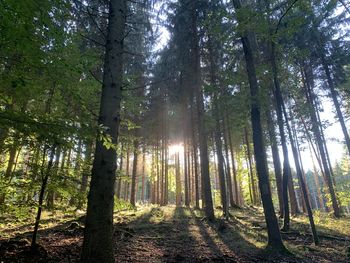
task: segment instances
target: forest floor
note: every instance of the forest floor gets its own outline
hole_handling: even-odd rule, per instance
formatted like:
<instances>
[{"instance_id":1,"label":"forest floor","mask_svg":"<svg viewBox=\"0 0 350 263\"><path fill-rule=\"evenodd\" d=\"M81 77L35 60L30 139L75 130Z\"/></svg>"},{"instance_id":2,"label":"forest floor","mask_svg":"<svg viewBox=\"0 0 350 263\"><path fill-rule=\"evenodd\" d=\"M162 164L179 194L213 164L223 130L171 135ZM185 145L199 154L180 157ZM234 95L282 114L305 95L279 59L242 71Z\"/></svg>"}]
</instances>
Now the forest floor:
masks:
<instances>
[{"instance_id":1,"label":"forest floor","mask_svg":"<svg viewBox=\"0 0 350 263\"><path fill-rule=\"evenodd\" d=\"M214 223L209 223L205 220L201 211L188 208L176 208L172 206L163 207L147 206L134 211L117 212L115 216L115 248L116 262L350 262L350 221L348 217L336 220L328 216L315 215L321 242L320 246L313 246L312 240L306 218L302 216L292 218L291 231L282 235L287 247L293 254L292 256L279 256L267 254L263 249L266 242L266 227L261 209L252 207L232 210L230 220L219 219ZM29 250L32 225L28 222L0 222L0 262L78 262L83 236L83 224L81 218L70 216L47 215L43 218L39 235L39 244L38 251L34 254Z\"/></svg>"}]
</instances>

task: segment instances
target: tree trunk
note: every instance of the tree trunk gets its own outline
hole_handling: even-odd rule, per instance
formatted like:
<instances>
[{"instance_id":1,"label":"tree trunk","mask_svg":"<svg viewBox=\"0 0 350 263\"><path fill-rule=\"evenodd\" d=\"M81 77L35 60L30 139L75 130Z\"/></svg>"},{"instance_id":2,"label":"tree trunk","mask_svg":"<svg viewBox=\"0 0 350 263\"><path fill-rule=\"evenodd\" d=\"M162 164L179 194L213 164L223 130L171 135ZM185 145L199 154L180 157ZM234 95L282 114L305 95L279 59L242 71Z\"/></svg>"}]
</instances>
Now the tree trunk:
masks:
<instances>
[{"instance_id":1,"label":"tree trunk","mask_svg":"<svg viewBox=\"0 0 350 263\"><path fill-rule=\"evenodd\" d=\"M164 175L164 198L163 205L167 205L168 203L169 189L169 185L168 162L168 136L166 131L164 155Z\"/></svg>"},{"instance_id":2,"label":"tree trunk","mask_svg":"<svg viewBox=\"0 0 350 263\"><path fill-rule=\"evenodd\" d=\"M232 179L231 174L231 170L229 158L229 143L228 136L227 119L227 115L226 118L224 120L224 126L223 130L224 134L224 142L226 165L226 177L227 185L229 196L229 204L231 208L236 207L237 205L234 200L234 195Z\"/></svg>"},{"instance_id":3,"label":"tree trunk","mask_svg":"<svg viewBox=\"0 0 350 263\"><path fill-rule=\"evenodd\" d=\"M49 189L46 200L47 202L47 206L48 210L54 210L54 206L56 193L55 193L54 189L50 188ZM54 171L55 171L53 175L56 176L58 175L58 170L61 153L61 148L59 147L57 147L55 157L55 161L53 165L53 167Z\"/></svg>"},{"instance_id":4,"label":"tree trunk","mask_svg":"<svg viewBox=\"0 0 350 263\"><path fill-rule=\"evenodd\" d=\"M336 196L332 178L331 179L331 174L328 166L320 132L315 111L314 107L313 94L312 90L313 84L312 70L311 67L304 64L304 68L303 72L305 87L307 102L310 108L310 115L312 123L313 130L320 153L320 156L324 170L325 177L331 198L332 205L335 217L340 217L340 210Z\"/></svg>"},{"instance_id":5,"label":"tree trunk","mask_svg":"<svg viewBox=\"0 0 350 263\"><path fill-rule=\"evenodd\" d=\"M288 122L283 119L283 111L282 107L283 103L283 99L279 81L278 76L278 72L275 54L275 45L272 41L270 44L270 61L272 68L274 88L274 95L276 103L275 105L276 109L277 117L277 121L281 140L283 156L284 161L283 162L283 173L282 186L284 213L284 218L282 230L288 231L290 226L289 204L288 199L288 185L290 181L289 177L291 177L291 171L290 167L288 150L284 128L284 121Z\"/></svg>"},{"instance_id":6,"label":"tree trunk","mask_svg":"<svg viewBox=\"0 0 350 263\"><path fill-rule=\"evenodd\" d=\"M42 208L43 204L45 191L49 177L51 173L51 170L53 165L53 161L55 153L55 146L53 146L50 153L49 160L46 171L42 171L42 182L39 197L38 207L37 214L34 227L31 244L31 249L33 252L36 248L36 242L37 234L41 217ZM45 148L43 155L44 156L43 161L43 165L45 161L46 150Z\"/></svg>"},{"instance_id":7,"label":"tree trunk","mask_svg":"<svg viewBox=\"0 0 350 263\"><path fill-rule=\"evenodd\" d=\"M191 111L192 135L191 133L192 139L192 149L193 155L194 169L195 189L195 208L199 208L199 201L200 197L199 184L198 166L197 147L197 141L195 128L194 115L194 111L192 105L190 111Z\"/></svg>"},{"instance_id":8,"label":"tree trunk","mask_svg":"<svg viewBox=\"0 0 350 263\"><path fill-rule=\"evenodd\" d=\"M132 206L135 206L136 204L136 191L137 175L138 157L139 153L138 148L138 140L136 139L135 138L133 148L134 146L133 161L132 175L131 182L131 187L130 202Z\"/></svg>"},{"instance_id":9,"label":"tree trunk","mask_svg":"<svg viewBox=\"0 0 350 263\"><path fill-rule=\"evenodd\" d=\"M279 153L277 142L276 134L273 120L272 115L272 111L267 111L266 113L268 126L270 143L271 145L272 156L273 160L275 175L276 180L277 194L279 202L279 207L280 217L283 218L284 209L283 205L283 201L282 170L281 163Z\"/></svg>"},{"instance_id":10,"label":"tree trunk","mask_svg":"<svg viewBox=\"0 0 350 263\"><path fill-rule=\"evenodd\" d=\"M188 157L187 152L187 148L189 147L187 143L188 123L187 114L187 103L186 99L183 100L182 111L184 127L183 134L184 150L183 154L184 162L184 203L187 207L190 205L189 198L188 170L188 163L187 159Z\"/></svg>"},{"instance_id":11,"label":"tree trunk","mask_svg":"<svg viewBox=\"0 0 350 263\"><path fill-rule=\"evenodd\" d=\"M84 164L83 168L81 182L80 190L81 194L81 197L79 198L78 209L82 208L85 203L86 193L88 185L88 180L89 174L91 170L91 166L90 168L91 163L92 155L91 157L92 151L92 142L88 142L86 143L85 156Z\"/></svg>"},{"instance_id":12,"label":"tree trunk","mask_svg":"<svg viewBox=\"0 0 350 263\"><path fill-rule=\"evenodd\" d=\"M227 132L228 136L228 140L230 149L230 154L232 167L234 183L234 187L235 191L234 190L235 196L235 203L238 205L242 205L240 202L240 185L235 164L235 161L233 148L231 136L231 132L228 126L228 130Z\"/></svg>"},{"instance_id":13,"label":"tree trunk","mask_svg":"<svg viewBox=\"0 0 350 263\"><path fill-rule=\"evenodd\" d=\"M338 100L338 95L336 91L334 86L333 79L332 79L328 64L324 55L323 53L321 56L321 60L324 71L325 71L327 80L328 86L331 92L331 96L336 110L337 116L341 126L345 141L348 151L349 156L350 154L350 138L344 119L343 114L341 110L339 101Z\"/></svg>"},{"instance_id":14,"label":"tree trunk","mask_svg":"<svg viewBox=\"0 0 350 263\"><path fill-rule=\"evenodd\" d=\"M143 149L142 160L142 171L141 188L141 196L140 200L141 200L143 204L145 200L145 191L146 183L145 185L146 176L145 172L146 156L146 149L144 145Z\"/></svg>"},{"instance_id":15,"label":"tree trunk","mask_svg":"<svg viewBox=\"0 0 350 263\"><path fill-rule=\"evenodd\" d=\"M228 207L226 191L226 185L224 167L224 159L222 146L221 135L219 117L217 106L216 98L214 96L214 104L216 104L214 107L214 111L216 122L216 127L214 136L215 140L216 148L216 152L218 163L217 162L218 174L220 188L220 192L221 202L223 210L223 216L226 217L228 216Z\"/></svg>"},{"instance_id":16,"label":"tree trunk","mask_svg":"<svg viewBox=\"0 0 350 263\"><path fill-rule=\"evenodd\" d=\"M182 198L181 179L180 170L180 164L179 153L175 153L175 167L176 185L176 206L180 207L181 206Z\"/></svg>"},{"instance_id":17,"label":"tree trunk","mask_svg":"<svg viewBox=\"0 0 350 263\"><path fill-rule=\"evenodd\" d=\"M290 142L292 149L294 159L298 178L299 179L299 183L302 191L304 200L306 207L309 221L313 236L313 238L315 245L319 245L319 241L313 217L313 213L311 207L308 194L308 190L307 190L300 164L297 150L298 151L294 142L293 136L291 130L288 120L288 117L284 103L282 106L285 119Z\"/></svg>"},{"instance_id":18,"label":"tree trunk","mask_svg":"<svg viewBox=\"0 0 350 263\"><path fill-rule=\"evenodd\" d=\"M216 126L214 133L214 137L216 148L216 152L218 163L217 163L219 183L220 185L220 191L221 203L223 211L223 215L225 218L228 217L228 207L227 196L225 175L224 166L224 160L222 142L222 133L220 127L221 126L220 122L220 118L218 104L218 81L216 75L216 65L214 61L214 53L212 40L210 34L208 37L208 45L210 65L210 84L216 89L213 95L213 110L214 118Z\"/></svg>"},{"instance_id":19,"label":"tree trunk","mask_svg":"<svg viewBox=\"0 0 350 263\"><path fill-rule=\"evenodd\" d=\"M273 205L269 180L266 152L264 144L263 133L262 129L260 107L258 98L259 92L259 88L256 74L254 56L254 50L252 50L250 41L245 31L241 37L245 58L249 84L250 88L251 104L251 120L253 132L254 153L256 162L256 167L259 180L259 185L261 197L263 205L268 234L268 248L275 250L282 251L286 250L283 244L280 233L278 223ZM241 6L240 0L232 0L235 10L240 12ZM242 23L239 16L237 16L238 24Z\"/></svg>"},{"instance_id":20,"label":"tree trunk","mask_svg":"<svg viewBox=\"0 0 350 263\"><path fill-rule=\"evenodd\" d=\"M257 204L257 196L255 183L254 176L252 160L250 147L250 143L248 137L248 133L247 128L244 129L245 137L246 151L249 169L250 182L251 190L251 194L252 204L255 205Z\"/></svg>"},{"instance_id":21,"label":"tree trunk","mask_svg":"<svg viewBox=\"0 0 350 263\"><path fill-rule=\"evenodd\" d=\"M200 160L201 169L202 189L204 196L205 205L204 209L207 219L210 221L214 220L214 214L212 197L211 190L211 184L209 170L208 146L207 143L207 133L204 121L204 102L203 93L200 81L201 77L200 68L200 61L199 42L197 28L197 20L198 16L197 9L198 1L193 1L192 5L191 16L191 25L192 41L191 39L192 54L191 58L193 65L193 85L195 93L197 105L198 130L199 136Z\"/></svg>"},{"instance_id":22,"label":"tree trunk","mask_svg":"<svg viewBox=\"0 0 350 263\"><path fill-rule=\"evenodd\" d=\"M125 201L128 200L129 188L130 170L130 147L128 144L127 148L126 161L126 172L125 176L127 177L127 180L125 180L124 185L124 194L123 196Z\"/></svg>"},{"instance_id":23,"label":"tree trunk","mask_svg":"<svg viewBox=\"0 0 350 263\"><path fill-rule=\"evenodd\" d=\"M113 221L114 195L114 188L116 173L116 151L113 147L108 149L104 146L104 142L99 139L97 139L90 186L82 252L81 259L82 262L99 262L110 263L114 262ZM111 137L113 145L117 144L119 132L121 91L122 86L123 66L123 49L124 33L126 13L126 2L123 0L111 0L109 3L109 13L104 66L102 92L99 117L99 124L107 128L106 133Z\"/></svg>"}]
</instances>

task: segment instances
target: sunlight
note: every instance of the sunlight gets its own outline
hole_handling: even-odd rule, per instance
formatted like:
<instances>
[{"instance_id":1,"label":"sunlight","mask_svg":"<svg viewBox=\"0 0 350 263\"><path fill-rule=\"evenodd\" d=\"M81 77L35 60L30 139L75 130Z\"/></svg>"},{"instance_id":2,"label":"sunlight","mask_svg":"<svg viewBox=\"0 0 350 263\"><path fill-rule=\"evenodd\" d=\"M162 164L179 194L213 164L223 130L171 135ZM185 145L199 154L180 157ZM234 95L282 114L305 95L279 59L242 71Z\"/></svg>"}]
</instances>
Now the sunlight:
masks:
<instances>
[{"instance_id":1,"label":"sunlight","mask_svg":"<svg viewBox=\"0 0 350 263\"><path fill-rule=\"evenodd\" d=\"M179 143L180 144L173 144L169 146L169 155L171 156L175 154L180 153L180 154L184 152L184 148L183 144Z\"/></svg>"}]
</instances>

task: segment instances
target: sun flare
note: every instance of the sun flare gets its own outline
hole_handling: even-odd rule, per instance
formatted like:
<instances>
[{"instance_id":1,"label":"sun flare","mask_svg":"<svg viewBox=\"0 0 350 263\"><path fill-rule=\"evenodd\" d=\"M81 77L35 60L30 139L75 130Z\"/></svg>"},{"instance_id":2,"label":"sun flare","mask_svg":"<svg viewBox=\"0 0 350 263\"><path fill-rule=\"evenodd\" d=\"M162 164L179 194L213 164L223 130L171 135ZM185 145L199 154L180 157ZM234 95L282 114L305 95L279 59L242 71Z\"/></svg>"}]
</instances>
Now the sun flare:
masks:
<instances>
[{"instance_id":1,"label":"sun flare","mask_svg":"<svg viewBox=\"0 0 350 263\"><path fill-rule=\"evenodd\" d=\"M180 154L184 152L184 148L183 144L179 144L181 143L177 144L173 144L169 146L169 155L171 156L175 154L180 153Z\"/></svg>"}]
</instances>

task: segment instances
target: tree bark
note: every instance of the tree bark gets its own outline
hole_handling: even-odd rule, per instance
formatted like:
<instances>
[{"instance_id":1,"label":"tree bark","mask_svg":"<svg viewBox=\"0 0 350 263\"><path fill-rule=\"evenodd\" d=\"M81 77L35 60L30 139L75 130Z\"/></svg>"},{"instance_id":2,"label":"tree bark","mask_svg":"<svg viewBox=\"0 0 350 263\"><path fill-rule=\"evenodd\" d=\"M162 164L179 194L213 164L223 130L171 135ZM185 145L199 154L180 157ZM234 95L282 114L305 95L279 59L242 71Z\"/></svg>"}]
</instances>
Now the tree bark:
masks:
<instances>
[{"instance_id":1,"label":"tree bark","mask_svg":"<svg viewBox=\"0 0 350 263\"><path fill-rule=\"evenodd\" d=\"M347 147L349 156L350 156L350 138L344 119L343 114L341 110L340 104L338 100L338 95L336 91L334 86L333 79L332 79L328 64L324 55L322 53L321 58L322 65L326 75L328 86L330 90L332 99L336 110L336 114L338 118L339 122L341 126L345 141L345 143Z\"/></svg>"},{"instance_id":2,"label":"tree bark","mask_svg":"<svg viewBox=\"0 0 350 263\"><path fill-rule=\"evenodd\" d=\"M180 170L180 164L179 153L175 153L175 167L176 185L176 206L180 207L181 206L182 198L181 179Z\"/></svg>"},{"instance_id":3,"label":"tree bark","mask_svg":"<svg viewBox=\"0 0 350 263\"><path fill-rule=\"evenodd\" d=\"M192 8L191 11L191 25L192 41L191 39L192 54L191 58L193 66L193 85L195 93L197 105L198 130L199 136L200 160L201 171L202 187L202 191L204 195L205 203L204 209L206 217L210 221L214 220L214 214L212 197L211 192L211 184L209 170L208 146L207 143L207 133L204 121L204 102L203 93L200 81L200 61L199 42L197 28L197 20L198 16L197 9L198 1L191 1Z\"/></svg>"},{"instance_id":4,"label":"tree bark","mask_svg":"<svg viewBox=\"0 0 350 263\"><path fill-rule=\"evenodd\" d=\"M251 120L253 132L254 153L256 162L256 167L259 180L259 185L261 197L263 205L268 234L268 248L276 251L285 251L286 249L283 244L280 233L278 223L273 205L269 180L266 152L264 144L263 134L261 122L261 117L259 101L258 97L259 89L256 73L254 57L252 47L247 32L243 32L241 37L245 58L249 84L250 88L251 104ZM232 0L236 12L240 12L241 6L240 0ZM238 22L240 25L242 22L239 16L237 16Z\"/></svg>"},{"instance_id":5,"label":"tree bark","mask_svg":"<svg viewBox=\"0 0 350 263\"><path fill-rule=\"evenodd\" d=\"M231 161L233 174L234 186L235 192L234 190L235 196L235 201L237 205L242 205L240 201L240 191L241 193L240 186L239 179L238 179L236 167L235 162L234 153L233 148L231 135L231 131L228 125L228 132L227 130L228 136L228 140L229 144Z\"/></svg>"},{"instance_id":6,"label":"tree bark","mask_svg":"<svg viewBox=\"0 0 350 263\"><path fill-rule=\"evenodd\" d=\"M131 180L131 187L130 202L132 206L135 206L136 204L136 192L137 176L138 158L139 152L138 147L138 143L139 145L137 138L136 140L135 138L133 148L134 146L133 159L132 177Z\"/></svg>"},{"instance_id":7,"label":"tree bark","mask_svg":"<svg viewBox=\"0 0 350 263\"><path fill-rule=\"evenodd\" d=\"M51 170L53 165L53 161L55 153L55 146L53 146L50 153L49 160L46 171L42 171L42 182L39 196L38 207L36 218L35 222L34 227L31 244L31 249L33 252L36 248L36 242L37 234L41 217L42 208L44 199L44 196L48 180L51 173ZM45 148L43 155L44 156L43 161L44 165L45 161L46 150Z\"/></svg>"},{"instance_id":8,"label":"tree bark","mask_svg":"<svg viewBox=\"0 0 350 263\"><path fill-rule=\"evenodd\" d=\"M320 132L318 125L317 118L314 107L313 94L312 90L313 84L312 75L312 71L311 67L304 64L303 72L305 87L305 91L308 105L309 105L311 121L312 121L312 127L320 153L320 156L324 170L325 177L326 183L328 187L331 198L332 205L335 217L340 217L340 210L336 196L332 178L331 179L331 174L328 166Z\"/></svg>"},{"instance_id":9,"label":"tree bark","mask_svg":"<svg viewBox=\"0 0 350 263\"><path fill-rule=\"evenodd\" d=\"M229 133L227 126L227 118L224 118L223 132L225 153L226 165L226 178L228 191L229 197L229 204L231 208L236 207L237 205L234 200L234 194L233 187L237 187L235 186L233 186L231 174L231 170L229 158L229 145L230 143L228 137L228 131Z\"/></svg>"},{"instance_id":10,"label":"tree bark","mask_svg":"<svg viewBox=\"0 0 350 263\"><path fill-rule=\"evenodd\" d=\"M110 263L114 262L113 221L114 195L114 188L116 173L116 150L113 148L106 148L103 141L98 138L96 142L96 147L92 171L92 176L90 186L82 252L81 259L82 262L99 262ZM123 71L123 51L124 33L126 14L126 4L125 0L110 0L109 6L108 26L106 40L102 92L99 116L99 124L106 127L106 134L112 138L112 143L116 146L118 139L119 131L121 94Z\"/></svg>"},{"instance_id":11,"label":"tree bark","mask_svg":"<svg viewBox=\"0 0 350 263\"><path fill-rule=\"evenodd\" d=\"M248 132L246 127L244 130L245 137L246 151L249 169L250 182L251 190L251 194L252 204L255 205L257 204L257 196L255 183L254 176L252 160L251 156L250 143L248 137Z\"/></svg>"},{"instance_id":12,"label":"tree bark","mask_svg":"<svg viewBox=\"0 0 350 263\"><path fill-rule=\"evenodd\" d=\"M141 187L141 197L140 199L143 203L145 200L145 192L146 188L145 190L146 184L145 185L146 177L145 171L146 159L146 149L144 145L143 149L142 160L142 170Z\"/></svg>"},{"instance_id":13,"label":"tree bark","mask_svg":"<svg viewBox=\"0 0 350 263\"><path fill-rule=\"evenodd\" d=\"M279 199L279 209L280 217L283 218L284 209L283 202L283 194L282 175L282 171L281 162L279 154L275 129L273 120L272 115L272 111L267 111L266 113L268 126L270 143L271 145L272 156L274 167L276 182L278 201Z\"/></svg>"},{"instance_id":14,"label":"tree bark","mask_svg":"<svg viewBox=\"0 0 350 263\"><path fill-rule=\"evenodd\" d=\"M313 217L313 214L310 203L308 193L304 179L303 173L299 162L298 151L296 147L288 120L288 117L284 103L282 106L285 119L290 142L292 149L294 159L298 178L299 179L299 183L303 194L303 198L306 206L309 221L312 232L313 238L315 245L319 245L319 241Z\"/></svg>"}]
</instances>

